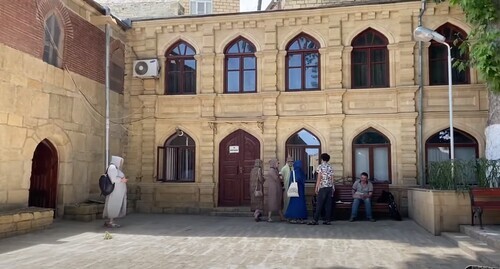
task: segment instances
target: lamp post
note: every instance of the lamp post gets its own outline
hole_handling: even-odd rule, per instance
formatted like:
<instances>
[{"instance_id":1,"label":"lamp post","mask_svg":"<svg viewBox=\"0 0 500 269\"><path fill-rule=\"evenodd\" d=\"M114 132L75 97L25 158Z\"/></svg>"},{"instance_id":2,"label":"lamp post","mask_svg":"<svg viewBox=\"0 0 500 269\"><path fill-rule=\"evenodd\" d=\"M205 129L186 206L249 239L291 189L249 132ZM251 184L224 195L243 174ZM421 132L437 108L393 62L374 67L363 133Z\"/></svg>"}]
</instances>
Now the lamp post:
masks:
<instances>
[{"instance_id":1,"label":"lamp post","mask_svg":"<svg viewBox=\"0 0 500 269\"><path fill-rule=\"evenodd\" d=\"M421 41L428 42L433 40L446 46L448 51L448 86L449 108L449 114L450 136L450 158L452 162L455 156L454 153L454 141L453 118L453 110L452 87L452 64L451 49L450 45L446 42L446 38L440 34L434 31L424 27L420 26L414 30L413 36L416 41Z\"/></svg>"}]
</instances>

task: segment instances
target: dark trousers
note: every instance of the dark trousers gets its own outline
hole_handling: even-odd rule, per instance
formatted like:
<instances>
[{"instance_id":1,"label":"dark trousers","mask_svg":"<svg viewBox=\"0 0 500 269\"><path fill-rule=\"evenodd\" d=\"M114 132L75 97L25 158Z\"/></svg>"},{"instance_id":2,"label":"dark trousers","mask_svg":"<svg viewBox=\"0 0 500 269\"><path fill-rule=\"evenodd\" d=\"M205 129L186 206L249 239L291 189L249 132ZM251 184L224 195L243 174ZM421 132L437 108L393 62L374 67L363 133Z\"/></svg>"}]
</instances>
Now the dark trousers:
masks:
<instances>
[{"instance_id":1,"label":"dark trousers","mask_svg":"<svg viewBox=\"0 0 500 269\"><path fill-rule=\"evenodd\" d=\"M329 222L331 221L332 205L332 187L323 187L325 188L320 188L318 193L316 210L314 214L314 220L317 222L319 219L323 210L324 207L325 211L325 221Z\"/></svg>"}]
</instances>

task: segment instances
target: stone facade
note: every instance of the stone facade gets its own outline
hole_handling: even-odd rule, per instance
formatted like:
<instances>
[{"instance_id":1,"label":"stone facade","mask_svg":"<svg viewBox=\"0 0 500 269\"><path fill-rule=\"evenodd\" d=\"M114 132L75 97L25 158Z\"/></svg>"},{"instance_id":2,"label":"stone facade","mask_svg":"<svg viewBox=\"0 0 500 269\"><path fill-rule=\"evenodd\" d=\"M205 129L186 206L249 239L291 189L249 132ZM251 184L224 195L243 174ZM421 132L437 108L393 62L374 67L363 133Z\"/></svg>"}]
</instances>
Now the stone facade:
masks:
<instances>
[{"instance_id":1,"label":"stone facade","mask_svg":"<svg viewBox=\"0 0 500 269\"><path fill-rule=\"evenodd\" d=\"M383 3L400 2L408 2L413 0L272 0L269 6L269 9L287 9L306 8L326 6L349 6L358 5Z\"/></svg>"},{"instance_id":2,"label":"stone facade","mask_svg":"<svg viewBox=\"0 0 500 269\"><path fill-rule=\"evenodd\" d=\"M190 0L99 0L98 2L110 8L111 13L122 19L155 18L163 18L184 15L191 15ZM235 13L240 12L240 7L239 0L212 0L212 14Z\"/></svg>"},{"instance_id":3,"label":"stone facade","mask_svg":"<svg viewBox=\"0 0 500 269\"><path fill-rule=\"evenodd\" d=\"M131 188L135 187L138 194L137 210L144 212L175 212L175 208L211 208L219 206L220 142L234 131L241 129L253 136L260 142L260 155L265 163L276 156L283 164L285 159L285 141L298 130L306 129L319 138L322 151L330 153L337 178L353 176L353 139L367 128L374 128L389 139L392 186L399 195L400 204L406 205L405 186L416 185L418 152L416 139L418 108L418 46L411 36L418 21L420 1L312 9L305 14L300 10L284 10L275 12L190 18L178 18L134 22L132 30L128 32L128 40L134 52L128 50L126 62L126 89L127 103L132 115L146 120L131 124L126 152L129 173L139 180L130 183ZM179 39L188 42L196 50L197 70L197 89L195 95L164 95L166 73L162 71L159 79L136 79L131 77L132 61L137 59L158 58L165 70L165 51ZM355 89L351 88L351 43L354 37L369 27L383 34L389 40L389 88ZM299 33L306 33L319 41L321 91L285 92L285 70L286 44ZM196 142L195 181L190 183L157 183L157 147L161 146L180 128ZM455 127L471 134L479 143L479 156L484 156L484 131L487 116L487 92L485 86L478 80L476 71L471 69L469 85L454 85L455 111ZM240 35L255 45L257 52L257 92L246 94L224 94L224 47ZM448 126L447 86L429 86L428 74L424 72L423 126L424 140ZM464 16L459 8L430 4L423 18L425 26L434 29L448 22L469 32L470 28L464 21ZM425 69L428 65L427 43L423 56Z\"/></svg>"},{"instance_id":4,"label":"stone facade","mask_svg":"<svg viewBox=\"0 0 500 269\"><path fill-rule=\"evenodd\" d=\"M104 16L86 1L76 0L59 1L55 0L37 1L24 0L20 1L0 1L0 10L6 11L0 18L0 91L2 96L0 103L0 209L22 207L28 206L33 173L32 165L35 149L44 141L52 145L56 152L56 193L54 198L56 202L56 214L61 217L65 204L85 201L90 194L98 191L97 181L104 168L104 136L105 122L103 118L105 102L104 71L104 45L103 20L112 23L113 35L112 50L123 52L123 44L120 40L124 35L124 31L109 18ZM60 48L63 54L62 68L48 64L42 60L44 39L43 20L49 14L57 14L62 26L63 44ZM123 128L115 124L111 124L111 153L121 155L124 143L125 133ZM111 116L115 122L122 118L124 111L124 101L123 94L110 92Z\"/></svg>"}]
</instances>

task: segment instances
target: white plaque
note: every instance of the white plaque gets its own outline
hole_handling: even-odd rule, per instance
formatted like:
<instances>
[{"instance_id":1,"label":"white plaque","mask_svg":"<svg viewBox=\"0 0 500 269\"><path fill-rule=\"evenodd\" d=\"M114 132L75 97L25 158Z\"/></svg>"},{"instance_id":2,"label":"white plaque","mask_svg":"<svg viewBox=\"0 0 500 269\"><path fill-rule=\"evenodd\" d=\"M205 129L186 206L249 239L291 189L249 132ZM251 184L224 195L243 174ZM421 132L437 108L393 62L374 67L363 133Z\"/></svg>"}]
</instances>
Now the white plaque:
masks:
<instances>
[{"instance_id":1,"label":"white plaque","mask_svg":"<svg viewBox=\"0 0 500 269\"><path fill-rule=\"evenodd\" d=\"M229 149L229 153L239 153L239 146L230 146Z\"/></svg>"}]
</instances>

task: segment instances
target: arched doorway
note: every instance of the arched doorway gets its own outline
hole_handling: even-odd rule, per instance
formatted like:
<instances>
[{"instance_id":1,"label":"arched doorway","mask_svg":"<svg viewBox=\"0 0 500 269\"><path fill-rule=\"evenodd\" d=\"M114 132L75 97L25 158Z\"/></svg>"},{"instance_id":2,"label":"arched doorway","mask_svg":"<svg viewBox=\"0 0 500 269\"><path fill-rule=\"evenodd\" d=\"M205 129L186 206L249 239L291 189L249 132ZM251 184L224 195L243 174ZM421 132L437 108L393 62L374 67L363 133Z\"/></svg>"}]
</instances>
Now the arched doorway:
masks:
<instances>
[{"instance_id":1,"label":"arched doorway","mask_svg":"<svg viewBox=\"0 0 500 269\"><path fill-rule=\"evenodd\" d=\"M237 130L221 141L219 149L219 206L245 206L250 204L250 172L254 165L256 159L260 159L260 142L253 136L242 130Z\"/></svg>"},{"instance_id":2,"label":"arched doorway","mask_svg":"<svg viewBox=\"0 0 500 269\"><path fill-rule=\"evenodd\" d=\"M29 206L33 206L47 208L56 208L57 185L58 169L58 158L56 148L46 139L39 143L35 150L32 161L32 169L30 181L29 198Z\"/></svg>"}]
</instances>

